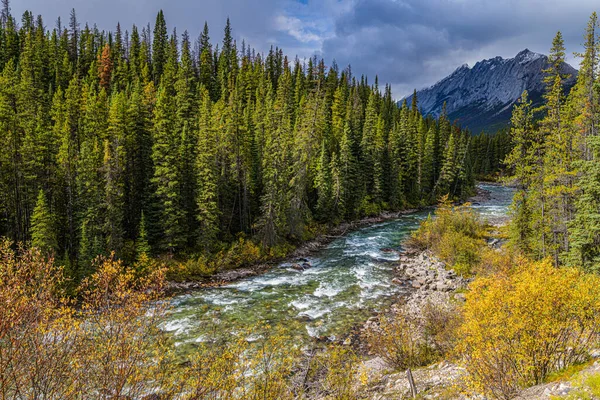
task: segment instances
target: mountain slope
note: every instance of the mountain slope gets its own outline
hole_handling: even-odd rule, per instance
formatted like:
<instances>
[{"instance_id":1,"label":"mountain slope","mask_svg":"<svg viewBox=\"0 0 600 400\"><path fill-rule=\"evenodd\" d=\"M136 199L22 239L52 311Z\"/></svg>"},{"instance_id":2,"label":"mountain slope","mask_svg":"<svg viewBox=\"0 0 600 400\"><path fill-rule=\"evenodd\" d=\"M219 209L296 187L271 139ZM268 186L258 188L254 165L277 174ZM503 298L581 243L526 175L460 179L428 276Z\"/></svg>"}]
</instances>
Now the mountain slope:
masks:
<instances>
[{"instance_id":1,"label":"mountain slope","mask_svg":"<svg viewBox=\"0 0 600 400\"><path fill-rule=\"evenodd\" d=\"M424 114L431 114L437 117L441 112L443 104L447 102L447 111L451 121L457 121L464 127L468 127L474 134L482 131L493 132L505 126L509 123L513 105L518 99L522 92L527 89L534 103L540 103L544 88L543 80L544 74L542 70L546 68L548 63L547 56L525 49L509 60L498 57L478 62L471 68L466 64L460 67L447 77L430 87L417 92L418 106ZM571 75L567 82L567 89L571 88L575 82L577 71L570 65L564 63L564 73ZM407 98L409 104L412 100L412 95Z\"/></svg>"}]
</instances>

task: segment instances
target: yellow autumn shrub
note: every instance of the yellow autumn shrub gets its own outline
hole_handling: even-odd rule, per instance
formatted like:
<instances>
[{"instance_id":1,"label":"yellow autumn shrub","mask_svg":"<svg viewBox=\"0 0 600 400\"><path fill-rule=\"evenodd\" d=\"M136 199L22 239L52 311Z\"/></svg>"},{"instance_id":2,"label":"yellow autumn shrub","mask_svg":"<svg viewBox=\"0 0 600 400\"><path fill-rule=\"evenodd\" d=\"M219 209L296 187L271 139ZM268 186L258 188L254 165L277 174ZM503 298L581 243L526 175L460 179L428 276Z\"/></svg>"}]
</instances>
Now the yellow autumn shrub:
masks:
<instances>
[{"instance_id":1,"label":"yellow autumn shrub","mask_svg":"<svg viewBox=\"0 0 600 400\"><path fill-rule=\"evenodd\" d=\"M461 339L458 343L457 349L469 373L473 387L491 398L510 399L523 387L540 383L551 373L588 359L590 350L598 346L600 322L600 277L572 268L556 268L548 261L534 262L521 259L512 270L477 279L471 286L464 309L464 322L459 331Z\"/></svg>"},{"instance_id":2,"label":"yellow autumn shrub","mask_svg":"<svg viewBox=\"0 0 600 400\"><path fill-rule=\"evenodd\" d=\"M454 206L444 197L432 218L431 214L411 236L407 242L407 246L422 250L430 250L462 275L470 275L473 268L480 262L480 249L486 245L484 239L486 232L486 225L468 203L458 206Z\"/></svg>"},{"instance_id":3,"label":"yellow autumn shrub","mask_svg":"<svg viewBox=\"0 0 600 400\"><path fill-rule=\"evenodd\" d=\"M172 394L173 361L166 335L157 327L164 316L164 306L158 301L164 279L162 269L150 270L145 278L137 277L133 269L128 269L113 259L99 259L95 265L96 272L82 283L77 303L67 298L64 292L65 283L63 269L36 249L13 249L8 241L0 244L0 399L110 399L138 398L155 393Z\"/></svg>"}]
</instances>

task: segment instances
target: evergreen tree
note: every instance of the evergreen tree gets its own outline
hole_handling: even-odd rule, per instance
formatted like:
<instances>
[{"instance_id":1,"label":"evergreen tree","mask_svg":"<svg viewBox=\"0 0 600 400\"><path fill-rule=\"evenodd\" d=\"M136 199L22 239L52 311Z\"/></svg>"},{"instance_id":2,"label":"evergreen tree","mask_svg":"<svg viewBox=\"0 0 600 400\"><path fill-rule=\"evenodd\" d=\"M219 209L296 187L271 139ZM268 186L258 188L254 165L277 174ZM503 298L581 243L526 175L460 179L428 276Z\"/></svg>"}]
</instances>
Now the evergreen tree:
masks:
<instances>
[{"instance_id":1,"label":"evergreen tree","mask_svg":"<svg viewBox=\"0 0 600 400\"><path fill-rule=\"evenodd\" d=\"M156 196L159 203L160 213L160 224L163 233L162 248L172 253L182 247L186 243L184 230L185 224L185 215L181 202L181 178L178 166L178 150L179 140L174 119L176 113L174 99L165 87L158 90L158 96L154 113L154 125L152 155L154 166L154 175L151 182L156 186Z\"/></svg>"},{"instance_id":2,"label":"evergreen tree","mask_svg":"<svg viewBox=\"0 0 600 400\"><path fill-rule=\"evenodd\" d=\"M207 89L202 87L200 95L201 99L201 107L199 115L198 153L197 154L196 168L198 175L197 203L198 211L197 216L200 227L199 238L201 247L206 250L211 250L215 244L219 231L219 217L216 162L216 136L212 126L211 105L210 95Z\"/></svg>"},{"instance_id":3,"label":"evergreen tree","mask_svg":"<svg viewBox=\"0 0 600 400\"><path fill-rule=\"evenodd\" d=\"M155 84L159 84L167 58L168 46L168 39L167 28L163 12L161 9L157 15L154 28L152 48L152 74Z\"/></svg>"},{"instance_id":4,"label":"evergreen tree","mask_svg":"<svg viewBox=\"0 0 600 400\"><path fill-rule=\"evenodd\" d=\"M58 248L54 218L48 206L45 194L44 194L43 190L40 190L35 207L33 212L31 226L31 245L46 253L53 254Z\"/></svg>"},{"instance_id":5,"label":"evergreen tree","mask_svg":"<svg viewBox=\"0 0 600 400\"><path fill-rule=\"evenodd\" d=\"M312 56L305 67L298 59L290 62L281 49L274 46L265 58L242 41L240 52L228 20L220 47L211 43L206 23L194 51L187 33L168 36L163 11L158 13L153 31L150 25L102 32L94 25L79 26L74 10L66 27L58 19L56 28L47 32L42 19L27 10L18 27L5 1L0 29L0 137L6 148L0 155L0 235L26 242L36 235L33 220L41 189L47 197L46 210L52 210L53 250L60 254L71 278L79 280L91 274L95 257L113 252L124 262L143 264L149 255L216 252L242 234L250 240L262 240L265 252L287 241L301 241L313 220L330 223L418 204L427 205L434 201L434 183L442 182L445 190L460 199L472 185L470 171L496 171L503 149L500 139L476 139L476 147L487 151L473 156L473 167L465 151L471 145L467 134L450 125L444 113L440 122L420 115L415 97L412 108L395 106L389 84L381 93L378 78L372 86L366 77L354 78L350 67L341 71L334 62L328 70L324 61ZM571 158L583 150L584 137L592 136L591 119L578 119L573 116L594 111L585 105L594 74L589 77L565 110L564 130L583 132L573 138ZM585 55L595 70L595 54Z\"/></svg>"}]
</instances>

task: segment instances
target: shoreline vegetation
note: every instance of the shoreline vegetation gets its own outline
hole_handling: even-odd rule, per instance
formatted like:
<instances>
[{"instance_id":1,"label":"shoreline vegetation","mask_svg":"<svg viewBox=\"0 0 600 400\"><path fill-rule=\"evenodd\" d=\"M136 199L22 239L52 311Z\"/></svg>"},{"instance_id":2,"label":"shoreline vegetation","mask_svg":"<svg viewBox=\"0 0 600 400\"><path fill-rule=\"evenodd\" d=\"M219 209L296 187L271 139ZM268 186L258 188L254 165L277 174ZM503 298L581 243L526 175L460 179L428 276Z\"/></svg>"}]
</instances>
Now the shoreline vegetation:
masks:
<instances>
[{"instance_id":1,"label":"shoreline vegetation","mask_svg":"<svg viewBox=\"0 0 600 400\"><path fill-rule=\"evenodd\" d=\"M168 282L169 288L175 291L183 291L210 287L221 286L245 278L258 275L267 272L278 264L283 263L303 263L307 261L305 258L323 249L334 240L345 235L361 228L391 220L398 218L403 215L411 214L420 210L415 208L396 212L385 211L376 216L367 217L351 222L345 222L327 229L327 233L320 233L316 237L303 242L296 247L290 250L287 255L274 257L269 260L262 260L252 265L246 265L238 267L231 267L224 271L218 271L211 275L204 277L199 280L185 280L181 282L169 280Z\"/></svg>"},{"instance_id":2,"label":"shoreline vegetation","mask_svg":"<svg viewBox=\"0 0 600 400\"><path fill-rule=\"evenodd\" d=\"M305 258L324 248L332 241L346 234L367 226L395 219L401 216L417 212L424 209L436 210L434 205L420 208L413 208L395 212L385 211L376 216L367 217L351 222L346 222L327 229L327 233L320 233L315 238L307 240L291 250L286 255L274 257L269 260L262 260L250 265L244 265L236 267L231 267L226 270L214 272L213 274L195 279L172 280L167 273L168 287L169 291L176 293L205 288L222 286L248 277L260 275L267 272L276 265L282 263L302 263L306 262ZM489 194L475 185L475 194L469 197L464 203L477 203L489 200ZM479 181L491 185L506 185L498 180Z\"/></svg>"}]
</instances>

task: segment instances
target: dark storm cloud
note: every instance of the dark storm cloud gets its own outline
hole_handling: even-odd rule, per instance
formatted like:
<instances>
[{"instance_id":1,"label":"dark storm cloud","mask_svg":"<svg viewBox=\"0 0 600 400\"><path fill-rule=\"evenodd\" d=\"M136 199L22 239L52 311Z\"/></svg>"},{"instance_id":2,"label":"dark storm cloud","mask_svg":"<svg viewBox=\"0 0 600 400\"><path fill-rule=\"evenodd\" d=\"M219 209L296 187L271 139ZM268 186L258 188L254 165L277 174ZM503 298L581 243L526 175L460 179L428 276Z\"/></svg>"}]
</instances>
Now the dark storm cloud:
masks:
<instances>
[{"instance_id":1,"label":"dark storm cloud","mask_svg":"<svg viewBox=\"0 0 600 400\"><path fill-rule=\"evenodd\" d=\"M328 57L333 57L341 64L352 63L353 70L370 75L379 74L380 80L392 83L395 96L399 97L408 93L414 88L420 88L431 84L450 73L463 63L473 63L477 60L497 56L511 57L526 47L546 54L556 30L562 30L569 52L578 50L587 19L594 9L594 3L590 1L540 1L436 0L405 1L401 0L356 0L350 9L335 20L335 35L323 42L322 54Z\"/></svg>"},{"instance_id":2,"label":"dark storm cloud","mask_svg":"<svg viewBox=\"0 0 600 400\"><path fill-rule=\"evenodd\" d=\"M18 15L27 9L44 16L47 27L52 27L56 18L61 15L65 23L71 8L76 8L81 23L96 22L101 29L113 29L119 20L125 30L134 22L139 26L154 21L157 10L164 9L169 27L177 26L180 33L186 28L194 38L199 33L205 20L209 23L213 40L220 42L225 19L230 16L237 40L243 39L261 51L267 51L271 45L279 45L290 56L308 57L316 53L324 57L329 64L334 58L340 66L350 63L355 74L379 75L380 82L392 83L395 97L400 97L417 88L429 85L445 76L464 63L472 64L480 59L498 56L511 57L526 47L545 54L557 29L563 32L569 54L578 50L587 19L597 5L591 0L430 0L145 0L12 0L14 14Z\"/></svg>"}]
</instances>

